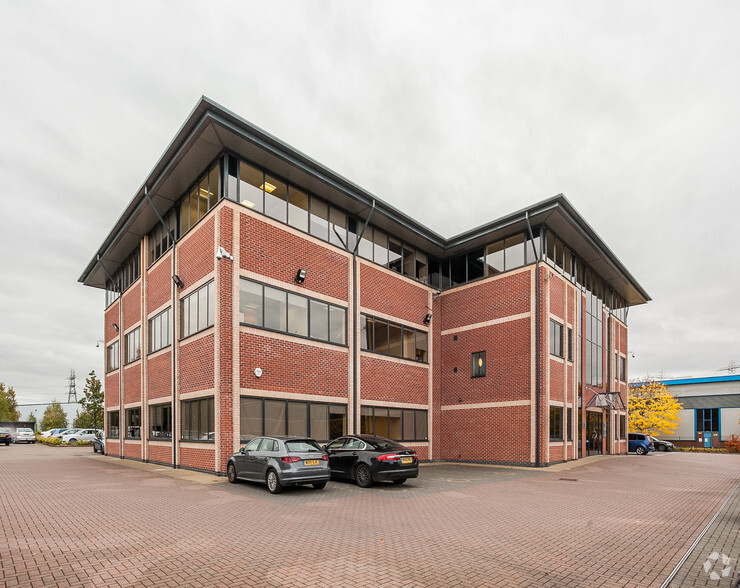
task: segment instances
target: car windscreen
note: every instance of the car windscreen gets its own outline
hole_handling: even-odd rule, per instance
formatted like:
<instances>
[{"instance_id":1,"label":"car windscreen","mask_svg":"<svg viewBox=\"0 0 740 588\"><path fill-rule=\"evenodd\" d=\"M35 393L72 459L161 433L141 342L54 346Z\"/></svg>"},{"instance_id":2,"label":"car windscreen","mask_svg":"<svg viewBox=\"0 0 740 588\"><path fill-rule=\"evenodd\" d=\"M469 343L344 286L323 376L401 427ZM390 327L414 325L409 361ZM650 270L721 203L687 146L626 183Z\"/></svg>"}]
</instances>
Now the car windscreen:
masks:
<instances>
[{"instance_id":1,"label":"car windscreen","mask_svg":"<svg viewBox=\"0 0 740 588\"><path fill-rule=\"evenodd\" d=\"M312 440L289 440L284 443L289 453L299 453L322 452L322 450L316 441Z\"/></svg>"},{"instance_id":2,"label":"car windscreen","mask_svg":"<svg viewBox=\"0 0 740 588\"><path fill-rule=\"evenodd\" d=\"M403 446L390 440L384 439L373 439L367 441L377 449L384 451L391 450L397 450L404 449Z\"/></svg>"}]
</instances>

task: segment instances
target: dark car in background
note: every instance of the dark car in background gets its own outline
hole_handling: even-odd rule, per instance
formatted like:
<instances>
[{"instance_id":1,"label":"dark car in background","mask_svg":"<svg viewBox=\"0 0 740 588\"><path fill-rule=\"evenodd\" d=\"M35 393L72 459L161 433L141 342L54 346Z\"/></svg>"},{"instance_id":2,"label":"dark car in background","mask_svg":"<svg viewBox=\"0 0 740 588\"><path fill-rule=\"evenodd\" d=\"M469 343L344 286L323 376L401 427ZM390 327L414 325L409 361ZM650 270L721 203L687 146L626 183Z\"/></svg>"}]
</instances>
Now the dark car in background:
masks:
<instances>
[{"instance_id":1,"label":"dark car in background","mask_svg":"<svg viewBox=\"0 0 740 588\"><path fill-rule=\"evenodd\" d=\"M243 480L266 484L269 491L274 494L280 493L286 486L306 484L312 484L315 489L323 489L331 476L328 459L325 452L314 439L290 436L267 436L254 438L238 452L230 456L227 463L227 475L229 482L234 483Z\"/></svg>"},{"instance_id":2,"label":"dark car in background","mask_svg":"<svg viewBox=\"0 0 740 588\"><path fill-rule=\"evenodd\" d=\"M655 450L655 447L649 435L638 433L628 433L628 451L632 452L633 451L639 455L645 455Z\"/></svg>"},{"instance_id":3,"label":"dark car in background","mask_svg":"<svg viewBox=\"0 0 740 588\"><path fill-rule=\"evenodd\" d=\"M0 428L0 443L4 443L7 446L9 446L12 440L12 435L9 429L5 428Z\"/></svg>"},{"instance_id":4,"label":"dark car in background","mask_svg":"<svg viewBox=\"0 0 740 588\"><path fill-rule=\"evenodd\" d=\"M403 484L407 479L418 477L419 466L416 452L390 439L373 435L350 435L338 438L327 444L325 448L329 456L332 478L341 478L353 480L361 487L366 488L378 481L390 481L396 484Z\"/></svg>"},{"instance_id":5,"label":"dark car in background","mask_svg":"<svg viewBox=\"0 0 740 588\"><path fill-rule=\"evenodd\" d=\"M670 451L674 451L675 446L672 442L661 440L655 437L651 436L650 438L654 446L656 451L661 452Z\"/></svg>"}]
</instances>

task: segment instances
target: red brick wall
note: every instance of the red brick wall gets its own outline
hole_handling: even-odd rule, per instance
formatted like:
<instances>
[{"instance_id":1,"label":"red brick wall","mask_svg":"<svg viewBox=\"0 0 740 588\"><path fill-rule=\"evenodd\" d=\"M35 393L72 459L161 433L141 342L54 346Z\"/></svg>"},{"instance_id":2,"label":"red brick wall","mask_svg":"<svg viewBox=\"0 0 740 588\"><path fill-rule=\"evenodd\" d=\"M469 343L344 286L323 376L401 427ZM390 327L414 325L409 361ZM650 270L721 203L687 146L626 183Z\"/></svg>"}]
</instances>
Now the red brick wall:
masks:
<instances>
[{"instance_id":1,"label":"red brick wall","mask_svg":"<svg viewBox=\"0 0 740 588\"><path fill-rule=\"evenodd\" d=\"M127 289L122 296L123 302L123 326L120 325L122 333L141 320L142 309L141 306L141 278L135 284Z\"/></svg>"},{"instance_id":2,"label":"red brick wall","mask_svg":"<svg viewBox=\"0 0 740 588\"><path fill-rule=\"evenodd\" d=\"M442 459L454 461L475 461L513 463L530 463L530 406L513 406L466 410L443 410L441 452Z\"/></svg>"},{"instance_id":3,"label":"red brick wall","mask_svg":"<svg viewBox=\"0 0 740 588\"><path fill-rule=\"evenodd\" d=\"M179 451L180 461L180 465L184 467L193 468L210 471L215 471L214 467L215 455L215 446L211 444L202 448L181 447Z\"/></svg>"},{"instance_id":4,"label":"red brick wall","mask_svg":"<svg viewBox=\"0 0 740 588\"><path fill-rule=\"evenodd\" d=\"M428 404L428 365L420 364L392 361L368 353L361 356L361 400L370 400L419 404Z\"/></svg>"},{"instance_id":5,"label":"red brick wall","mask_svg":"<svg viewBox=\"0 0 740 588\"><path fill-rule=\"evenodd\" d=\"M119 405L119 373L118 370L112 372L105 377L105 404L106 408L114 407Z\"/></svg>"},{"instance_id":6,"label":"red brick wall","mask_svg":"<svg viewBox=\"0 0 740 588\"><path fill-rule=\"evenodd\" d=\"M211 216L208 220L203 220L193 229L189 231L178 246L177 259L177 274L185 284L186 289L207 275L214 271L216 245L215 244L215 217Z\"/></svg>"},{"instance_id":7,"label":"red brick wall","mask_svg":"<svg viewBox=\"0 0 740 588\"><path fill-rule=\"evenodd\" d=\"M245 333L240 333L240 387L326 395L346 398L348 391L348 352L346 347L339 347L335 350L303 343L299 340L278 339ZM259 378L255 377L254 370L257 366L263 370L263 375Z\"/></svg>"},{"instance_id":8,"label":"red brick wall","mask_svg":"<svg viewBox=\"0 0 740 588\"><path fill-rule=\"evenodd\" d=\"M309 237L292 233L288 228L276 227L268 222L245 212L240 215L240 268L287 283L292 283L299 268L307 271L306 281L301 286L307 290L344 300L348 298L347 282L350 262L348 256L329 245L323 245L316 243Z\"/></svg>"},{"instance_id":9,"label":"red brick wall","mask_svg":"<svg viewBox=\"0 0 740 588\"><path fill-rule=\"evenodd\" d=\"M119 324L119 315L120 297L116 302L112 303L105 311L104 316L104 334L106 345L113 339L119 336L119 333L114 329L113 325L114 323Z\"/></svg>"},{"instance_id":10,"label":"red brick wall","mask_svg":"<svg viewBox=\"0 0 740 588\"><path fill-rule=\"evenodd\" d=\"M142 443L133 443L124 441L123 447L124 451L124 457L132 459L141 460L142 458Z\"/></svg>"},{"instance_id":11,"label":"red brick wall","mask_svg":"<svg viewBox=\"0 0 740 588\"><path fill-rule=\"evenodd\" d=\"M173 282L172 281L172 272L171 261L172 253L170 249L168 253L162 256L148 273L147 278L147 290L146 294L148 311L153 311L171 300Z\"/></svg>"},{"instance_id":12,"label":"red brick wall","mask_svg":"<svg viewBox=\"0 0 740 588\"><path fill-rule=\"evenodd\" d=\"M170 446L157 445L149 444L148 449L148 461L170 464L172 463L172 447Z\"/></svg>"},{"instance_id":13,"label":"red brick wall","mask_svg":"<svg viewBox=\"0 0 740 588\"><path fill-rule=\"evenodd\" d=\"M171 360L172 356L171 349L148 359L147 366L147 380L148 397L151 399L171 396L172 392L172 364Z\"/></svg>"},{"instance_id":14,"label":"red brick wall","mask_svg":"<svg viewBox=\"0 0 740 588\"><path fill-rule=\"evenodd\" d=\"M564 445L550 445L549 452L549 462L553 463L554 462L560 462L565 460L564 453Z\"/></svg>"},{"instance_id":15,"label":"red brick wall","mask_svg":"<svg viewBox=\"0 0 740 588\"><path fill-rule=\"evenodd\" d=\"M129 366L123 368L123 381L124 403L126 404L141 401L142 396L141 377L141 361L137 361Z\"/></svg>"},{"instance_id":16,"label":"red brick wall","mask_svg":"<svg viewBox=\"0 0 740 588\"><path fill-rule=\"evenodd\" d=\"M211 332L201 337L183 341L179 348L178 379L180 394L215 388L214 357L215 336L211 328Z\"/></svg>"},{"instance_id":17,"label":"red brick wall","mask_svg":"<svg viewBox=\"0 0 740 588\"><path fill-rule=\"evenodd\" d=\"M392 272L382 270L378 267L368 262L358 261L360 272L360 305L371 313L374 311L416 324L420 330L425 330L423 319L429 311L427 307L429 288Z\"/></svg>"},{"instance_id":18,"label":"red brick wall","mask_svg":"<svg viewBox=\"0 0 740 588\"><path fill-rule=\"evenodd\" d=\"M233 451L234 426L233 419L234 410L233 371L234 360L238 362L239 358L234 358L232 351L234 338L238 330L233 319L234 313L233 285L236 278L234 263L230 260L223 259L217 266L217 320L218 350L227 350L218 354L218 387L221 393L215 398L219 403L218 411L220 415L219 428L221 435L217 436L220 460L218 471L225 471L228 457ZM222 206L219 210L219 243L229 251L234 250L233 219L233 209Z\"/></svg>"}]
</instances>

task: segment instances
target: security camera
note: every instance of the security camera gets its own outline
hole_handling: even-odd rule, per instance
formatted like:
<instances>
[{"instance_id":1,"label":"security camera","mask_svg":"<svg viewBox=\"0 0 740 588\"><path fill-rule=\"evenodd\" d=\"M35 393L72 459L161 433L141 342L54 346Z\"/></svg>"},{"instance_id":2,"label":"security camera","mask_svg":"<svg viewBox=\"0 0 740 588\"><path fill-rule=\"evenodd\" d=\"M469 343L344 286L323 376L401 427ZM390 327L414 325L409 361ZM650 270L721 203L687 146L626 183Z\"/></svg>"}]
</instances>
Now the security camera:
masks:
<instances>
[{"instance_id":1,"label":"security camera","mask_svg":"<svg viewBox=\"0 0 740 588\"><path fill-rule=\"evenodd\" d=\"M217 247L216 255L216 259L219 260L226 258L232 260L233 260L233 255L232 255L225 250L222 246Z\"/></svg>"},{"instance_id":2,"label":"security camera","mask_svg":"<svg viewBox=\"0 0 740 588\"><path fill-rule=\"evenodd\" d=\"M217 249L216 258L217 260L221 260L223 257L220 247L218 251Z\"/></svg>"}]
</instances>

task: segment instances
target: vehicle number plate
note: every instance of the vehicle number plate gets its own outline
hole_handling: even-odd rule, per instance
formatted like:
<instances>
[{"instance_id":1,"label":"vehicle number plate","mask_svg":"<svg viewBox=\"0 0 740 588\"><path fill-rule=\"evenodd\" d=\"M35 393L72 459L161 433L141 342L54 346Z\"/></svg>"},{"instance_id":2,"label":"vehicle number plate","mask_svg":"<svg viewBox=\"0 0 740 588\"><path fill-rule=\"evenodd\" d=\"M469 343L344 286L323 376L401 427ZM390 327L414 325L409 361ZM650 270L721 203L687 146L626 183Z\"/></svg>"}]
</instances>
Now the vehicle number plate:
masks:
<instances>
[{"instance_id":1,"label":"vehicle number plate","mask_svg":"<svg viewBox=\"0 0 740 588\"><path fill-rule=\"evenodd\" d=\"M411 463L413 462L413 458L409 457L402 457L401 462L401 463L406 464Z\"/></svg>"},{"instance_id":2,"label":"vehicle number plate","mask_svg":"<svg viewBox=\"0 0 740 588\"><path fill-rule=\"evenodd\" d=\"M304 460L304 465L309 466L315 466L319 465L319 460Z\"/></svg>"}]
</instances>

